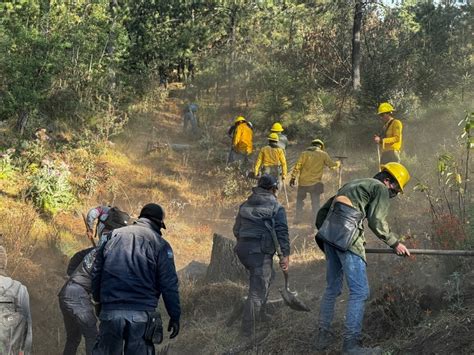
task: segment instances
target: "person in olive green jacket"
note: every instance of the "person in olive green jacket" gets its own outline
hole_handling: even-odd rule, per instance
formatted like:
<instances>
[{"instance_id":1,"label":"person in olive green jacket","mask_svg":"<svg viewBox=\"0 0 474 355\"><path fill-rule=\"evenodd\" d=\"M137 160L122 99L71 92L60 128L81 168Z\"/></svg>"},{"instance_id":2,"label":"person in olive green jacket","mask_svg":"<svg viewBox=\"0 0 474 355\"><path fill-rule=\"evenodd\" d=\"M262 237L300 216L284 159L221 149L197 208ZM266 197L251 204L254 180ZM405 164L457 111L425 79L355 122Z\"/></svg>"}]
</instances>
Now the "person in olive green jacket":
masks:
<instances>
[{"instance_id":1,"label":"person in olive green jacket","mask_svg":"<svg viewBox=\"0 0 474 355\"><path fill-rule=\"evenodd\" d=\"M316 241L325 254L326 260L326 274L327 286L323 297L321 301L319 319L319 332L316 342L316 348L320 351L328 347L333 341L333 336L330 330L336 299L342 292L343 276L345 276L349 291L349 296L346 311L343 350L343 354L382 354L380 349L363 348L360 343L365 303L369 296L369 288L366 271L365 240L362 224L353 243L347 251L342 251L317 236ZM410 178L408 171L402 164L392 162L382 166L382 171L372 178L354 180L344 185L335 196L328 200L318 213L315 226L320 229L331 210L337 208L339 203L361 212L368 222L369 227L375 235L393 249L396 254L410 256L409 250L399 240L398 235L391 231L387 222L387 216L389 209L389 199L394 197L403 190ZM330 236L340 231L327 232ZM331 228L341 228L335 225Z\"/></svg>"},{"instance_id":2,"label":"person in olive green jacket","mask_svg":"<svg viewBox=\"0 0 474 355\"><path fill-rule=\"evenodd\" d=\"M384 124L382 131L379 135L374 135L374 140L376 144L380 145L381 149L380 164L385 164L389 162L400 162L400 152L402 148L402 134L403 126L400 120L394 118L392 113L396 110L390 103L384 102L379 105L378 112L379 117L383 120Z\"/></svg>"},{"instance_id":3,"label":"person in olive green jacket","mask_svg":"<svg viewBox=\"0 0 474 355\"><path fill-rule=\"evenodd\" d=\"M313 219L320 207L320 196L324 191L324 185L322 182L323 170L325 166L329 168L337 168L341 165L339 161L333 161L324 150L324 143L319 139L314 139L311 146L300 155L292 171L290 183L290 186L295 186L296 179L298 178L298 187L297 194L295 218L294 222L298 224L301 220L306 195L309 194L311 198Z\"/></svg>"}]
</instances>

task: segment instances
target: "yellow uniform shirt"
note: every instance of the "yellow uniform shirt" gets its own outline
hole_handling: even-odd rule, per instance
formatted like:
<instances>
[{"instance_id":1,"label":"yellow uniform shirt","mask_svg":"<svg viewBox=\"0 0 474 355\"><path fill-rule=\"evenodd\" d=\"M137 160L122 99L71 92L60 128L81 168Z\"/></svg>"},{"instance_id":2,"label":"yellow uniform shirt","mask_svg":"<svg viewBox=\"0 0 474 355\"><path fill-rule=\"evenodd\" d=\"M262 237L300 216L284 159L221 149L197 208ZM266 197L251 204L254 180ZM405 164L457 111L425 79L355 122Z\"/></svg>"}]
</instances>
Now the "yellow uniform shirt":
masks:
<instances>
[{"instance_id":1,"label":"yellow uniform shirt","mask_svg":"<svg viewBox=\"0 0 474 355\"><path fill-rule=\"evenodd\" d=\"M402 131L403 127L401 121L393 119L387 123L384 127L385 131L382 141L382 150L387 151L391 150L400 151L402 147Z\"/></svg>"},{"instance_id":2,"label":"yellow uniform shirt","mask_svg":"<svg viewBox=\"0 0 474 355\"><path fill-rule=\"evenodd\" d=\"M238 125L235 130L233 138L233 149L237 152L244 154L250 155L253 150L253 132L247 123L245 122Z\"/></svg>"},{"instance_id":3,"label":"yellow uniform shirt","mask_svg":"<svg viewBox=\"0 0 474 355\"><path fill-rule=\"evenodd\" d=\"M310 147L300 155L292 172L292 178L296 179L299 174L298 185L301 186L310 186L322 181L323 170L324 166L331 168L336 167L338 164L330 158L326 152L316 147Z\"/></svg>"},{"instance_id":4,"label":"yellow uniform shirt","mask_svg":"<svg viewBox=\"0 0 474 355\"><path fill-rule=\"evenodd\" d=\"M268 145L268 146L263 147L260 151L256 162L254 171L257 176L259 173L260 168L263 164L264 167L273 166L281 166L282 170L282 178L286 177L287 173L287 167L286 158L283 149L277 147L273 147Z\"/></svg>"}]
</instances>

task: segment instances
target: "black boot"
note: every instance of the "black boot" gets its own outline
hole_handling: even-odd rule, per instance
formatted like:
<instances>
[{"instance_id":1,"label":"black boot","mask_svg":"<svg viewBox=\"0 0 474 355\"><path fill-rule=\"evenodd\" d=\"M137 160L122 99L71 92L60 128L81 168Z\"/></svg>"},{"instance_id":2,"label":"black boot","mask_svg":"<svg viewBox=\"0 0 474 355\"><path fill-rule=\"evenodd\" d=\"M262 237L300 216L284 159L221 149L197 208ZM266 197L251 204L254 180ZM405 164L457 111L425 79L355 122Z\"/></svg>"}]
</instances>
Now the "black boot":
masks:
<instances>
[{"instance_id":1,"label":"black boot","mask_svg":"<svg viewBox=\"0 0 474 355\"><path fill-rule=\"evenodd\" d=\"M315 348L317 351L321 351L327 349L333 342L334 338L334 334L328 330L327 330L320 328L316 339Z\"/></svg>"},{"instance_id":2,"label":"black boot","mask_svg":"<svg viewBox=\"0 0 474 355\"><path fill-rule=\"evenodd\" d=\"M342 351L342 355L381 355L383 350L379 347L369 348L371 347L363 347L360 340L355 339L351 339L349 340L344 340Z\"/></svg>"}]
</instances>

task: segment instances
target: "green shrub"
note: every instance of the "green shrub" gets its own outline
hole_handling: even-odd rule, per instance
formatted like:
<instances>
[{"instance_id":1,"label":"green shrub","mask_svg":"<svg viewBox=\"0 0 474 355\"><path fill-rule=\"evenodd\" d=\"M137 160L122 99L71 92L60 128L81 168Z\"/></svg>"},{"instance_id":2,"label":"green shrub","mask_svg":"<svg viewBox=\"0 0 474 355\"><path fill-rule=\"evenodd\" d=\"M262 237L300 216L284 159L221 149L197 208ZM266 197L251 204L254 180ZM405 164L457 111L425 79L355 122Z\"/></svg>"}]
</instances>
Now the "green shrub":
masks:
<instances>
[{"instance_id":1,"label":"green shrub","mask_svg":"<svg viewBox=\"0 0 474 355\"><path fill-rule=\"evenodd\" d=\"M32 200L35 207L49 214L54 214L62 210L68 209L76 201L69 181L70 172L66 164L62 163L58 163L48 160L43 160L41 167L34 170L32 174L29 178L30 186L26 194L26 196Z\"/></svg>"},{"instance_id":2,"label":"green shrub","mask_svg":"<svg viewBox=\"0 0 474 355\"><path fill-rule=\"evenodd\" d=\"M15 152L15 149L11 148L12 149L8 149L5 153L1 153L0 156L0 180L10 178L15 171L16 170L13 164L12 163L12 156Z\"/></svg>"}]
</instances>

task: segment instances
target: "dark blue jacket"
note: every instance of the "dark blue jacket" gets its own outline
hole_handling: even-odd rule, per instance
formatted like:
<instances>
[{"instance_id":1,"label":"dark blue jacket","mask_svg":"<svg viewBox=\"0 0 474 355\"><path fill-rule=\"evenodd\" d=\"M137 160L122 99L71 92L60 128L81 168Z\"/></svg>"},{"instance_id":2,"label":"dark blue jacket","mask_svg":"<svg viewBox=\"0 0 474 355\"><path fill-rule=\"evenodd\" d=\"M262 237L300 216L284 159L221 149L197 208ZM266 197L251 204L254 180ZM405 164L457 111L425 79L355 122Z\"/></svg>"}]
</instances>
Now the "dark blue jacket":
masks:
<instances>
[{"instance_id":1,"label":"dark blue jacket","mask_svg":"<svg viewBox=\"0 0 474 355\"><path fill-rule=\"evenodd\" d=\"M178 287L178 280L174 263L173 252L168 242L163 239L158 226L147 218L140 218L135 224L115 230L110 239L98 250L92 273L92 292L94 300L101 303L103 310L126 310L155 311L160 295L162 295L169 317L175 320L179 320L181 311L180 306Z\"/></svg>"}]
</instances>

